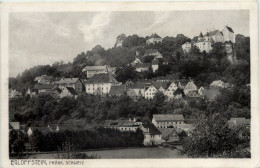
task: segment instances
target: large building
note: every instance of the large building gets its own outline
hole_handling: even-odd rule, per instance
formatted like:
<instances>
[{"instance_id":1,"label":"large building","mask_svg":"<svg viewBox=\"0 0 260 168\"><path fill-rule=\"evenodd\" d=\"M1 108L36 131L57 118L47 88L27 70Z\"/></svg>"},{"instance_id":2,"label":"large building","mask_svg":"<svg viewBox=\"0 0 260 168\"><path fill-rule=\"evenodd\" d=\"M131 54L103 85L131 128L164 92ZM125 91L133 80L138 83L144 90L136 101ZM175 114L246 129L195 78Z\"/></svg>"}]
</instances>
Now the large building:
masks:
<instances>
[{"instance_id":1,"label":"large building","mask_svg":"<svg viewBox=\"0 0 260 168\"><path fill-rule=\"evenodd\" d=\"M197 46L199 48L200 52L206 51L204 52L209 53L212 49L212 43L209 36L209 33L208 33L204 36L203 37L202 32L199 37L197 42L194 43L196 47Z\"/></svg>"},{"instance_id":2,"label":"large building","mask_svg":"<svg viewBox=\"0 0 260 168\"><path fill-rule=\"evenodd\" d=\"M158 35L155 33L156 34L152 34L146 41L146 44L153 44L162 42L162 38Z\"/></svg>"},{"instance_id":3,"label":"large building","mask_svg":"<svg viewBox=\"0 0 260 168\"><path fill-rule=\"evenodd\" d=\"M105 128L111 129L115 129L123 132L126 131L131 131L136 132L136 131L140 126L143 123L139 121L134 118L133 121L130 117L130 119L127 120L127 119L110 120L105 120L105 122L103 126Z\"/></svg>"},{"instance_id":4,"label":"large building","mask_svg":"<svg viewBox=\"0 0 260 168\"><path fill-rule=\"evenodd\" d=\"M192 46L192 44L199 48L200 52L206 51L204 52L209 53L212 49L212 44L219 42L223 43L228 42L235 43L235 36L234 32L232 28L228 26L225 26L222 31L217 30L209 31L203 35L201 32L199 36L198 35L198 40L193 42L194 43L189 43L187 42L182 45L182 48L184 52L188 53L190 50ZM227 51L231 49L230 48L228 45L229 49L228 47Z\"/></svg>"},{"instance_id":5,"label":"large building","mask_svg":"<svg viewBox=\"0 0 260 168\"><path fill-rule=\"evenodd\" d=\"M157 115L153 115L152 123L158 128L179 128L183 123L184 125L184 118L182 114L159 114Z\"/></svg>"},{"instance_id":6,"label":"large building","mask_svg":"<svg viewBox=\"0 0 260 168\"><path fill-rule=\"evenodd\" d=\"M81 71L84 73L86 73L88 79L89 78L90 78L96 74L103 74L101 73L105 74L108 73L114 74L116 69L116 67L111 67L107 65L103 65L105 66L87 66Z\"/></svg>"},{"instance_id":7,"label":"large building","mask_svg":"<svg viewBox=\"0 0 260 168\"><path fill-rule=\"evenodd\" d=\"M108 73L109 74L100 73L102 74L96 74L86 81L85 82L86 93L100 95L108 94L109 93L112 86L116 86L121 85L112 75Z\"/></svg>"}]
</instances>

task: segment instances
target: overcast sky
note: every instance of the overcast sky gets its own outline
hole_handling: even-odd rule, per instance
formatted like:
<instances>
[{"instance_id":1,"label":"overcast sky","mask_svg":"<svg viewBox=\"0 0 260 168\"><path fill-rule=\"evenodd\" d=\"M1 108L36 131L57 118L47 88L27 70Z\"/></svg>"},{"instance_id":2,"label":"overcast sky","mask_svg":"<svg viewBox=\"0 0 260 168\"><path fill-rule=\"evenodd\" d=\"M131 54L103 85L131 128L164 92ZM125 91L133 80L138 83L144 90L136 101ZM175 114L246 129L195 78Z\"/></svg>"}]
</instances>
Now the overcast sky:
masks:
<instances>
[{"instance_id":1,"label":"overcast sky","mask_svg":"<svg viewBox=\"0 0 260 168\"><path fill-rule=\"evenodd\" d=\"M80 53L92 49L95 45L99 44L106 49L113 47L117 36L122 33L129 35L136 34L144 37L150 35L155 32L162 37L169 36L175 36L178 34L183 34L191 38L197 35L202 31L204 33L209 30L217 29L222 30L225 25L231 26L236 34L242 34L249 37L249 11L242 11L234 10L232 11L194 11L150 12L86 12L32 13L11 13L9 20L9 42L10 46L9 59L10 66L9 75L13 77L27 69L37 65L41 65L52 64L56 61L62 60L66 62L71 61Z\"/></svg>"}]
</instances>

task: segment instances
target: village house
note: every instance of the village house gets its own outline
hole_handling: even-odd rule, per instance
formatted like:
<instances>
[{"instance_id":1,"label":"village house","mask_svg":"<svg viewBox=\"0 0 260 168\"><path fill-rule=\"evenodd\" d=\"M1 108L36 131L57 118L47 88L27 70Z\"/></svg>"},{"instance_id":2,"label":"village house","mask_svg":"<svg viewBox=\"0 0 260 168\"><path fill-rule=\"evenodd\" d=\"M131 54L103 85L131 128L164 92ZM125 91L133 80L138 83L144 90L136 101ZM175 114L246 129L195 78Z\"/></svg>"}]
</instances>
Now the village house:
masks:
<instances>
[{"instance_id":1,"label":"village house","mask_svg":"<svg viewBox=\"0 0 260 168\"><path fill-rule=\"evenodd\" d=\"M147 49L149 50L145 50L144 57L149 56L154 56L154 59L158 59L163 58L160 52L156 49Z\"/></svg>"},{"instance_id":2,"label":"village house","mask_svg":"<svg viewBox=\"0 0 260 168\"><path fill-rule=\"evenodd\" d=\"M162 142L172 143L173 142L179 142L179 140L180 140L178 136L175 128L158 128L158 130L162 133L161 137L162 135Z\"/></svg>"},{"instance_id":3,"label":"village house","mask_svg":"<svg viewBox=\"0 0 260 168\"><path fill-rule=\"evenodd\" d=\"M102 74L96 74L86 81L85 82L86 93L91 94L99 95L103 95L108 94L111 88L111 86L116 86L121 85L112 75L108 73L109 74L100 73Z\"/></svg>"},{"instance_id":4,"label":"village house","mask_svg":"<svg viewBox=\"0 0 260 168\"><path fill-rule=\"evenodd\" d=\"M31 97L36 95L43 94L51 94L52 91L55 87L55 85L51 84L35 84L34 88L33 86Z\"/></svg>"},{"instance_id":5,"label":"village house","mask_svg":"<svg viewBox=\"0 0 260 168\"><path fill-rule=\"evenodd\" d=\"M69 87L62 87L61 89L60 98L66 97L70 97L77 98L78 97L78 93L73 89L75 88Z\"/></svg>"},{"instance_id":6,"label":"village house","mask_svg":"<svg viewBox=\"0 0 260 168\"><path fill-rule=\"evenodd\" d=\"M203 90L205 90L204 87L200 87L198 90L198 95L201 96L203 95Z\"/></svg>"},{"instance_id":7,"label":"village house","mask_svg":"<svg viewBox=\"0 0 260 168\"><path fill-rule=\"evenodd\" d=\"M155 126L155 125L147 123L146 124L142 124L140 127L140 128L142 131L144 136L144 140L143 142L144 146L148 146L159 145L162 143L162 138L161 133Z\"/></svg>"},{"instance_id":8,"label":"village house","mask_svg":"<svg viewBox=\"0 0 260 168\"><path fill-rule=\"evenodd\" d=\"M142 64L142 61L138 58L136 57L134 61L132 61L131 65L134 66L137 64Z\"/></svg>"},{"instance_id":9,"label":"village house","mask_svg":"<svg viewBox=\"0 0 260 168\"><path fill-rule=\"evenodd\" d=\"M127 92L127 96L128 96L134 100L137 100L145 96L146 85L148 85L144 82L135 82L134 85L129 86Z\"/></svg>"},{"instance_id":10,"label":"village house","mask_svg":"<svg viewBox=\"0 0 260 168\"><path fill-rule=\"evenodd\" d=\"M55 82L55 83L60 89L68 87L73 88L78 94L82 93L83 89L83 84L79 78L61 78L60 80Z\"/></svg>"},{"instance_id":11,"label":"village house","mask_svg":"<svg viewBox=\"0 0 260 168\"><path fill-rule=\"evenodd\" d=\"M175 82L171 82L170 86L167 88L165 92L164 93L166 97L167 95L168 101L170 100L173 100L174 98L174 93L178 88L176 83Z\"/></svg>"},{"instance_id":12,"label":"village house","mask_svg":"<svg viewBox=\"0 0 260 168\"><path fill-rule=\"evenodd\" d=\"M154 85L150 85L149 87L145 92L145 99L153 99L153 97L154 97L156 92L158 91Z\"/></svg>"},{"instance_id":13,"label":"village house","mask_svg":"<svg viewBox=\"0 0 260 168\"><path fill-rule=\"evenodd\" d=\"M135 85L134 84L134 82L130 79L129 79L125 82L125 86L128 87Z\"/></svg>"},{"instance_id":14,"label":"village house","mask_svg":"<svg viewBox=\"0 0 260 168\"><path fill-rule=\"evenodd\" d=\"M192 44L189 42L185 42L187 43L182 44L182 48L184 52L184 53L188 53L190 51Z\"/></svg>"},{"instance_id":15,"label":"village house","mask_svg":"<svg viewBox=\"0 0 260 168\"><path fill-rule=\"evenodd\" d=\"M169 128L173 127L176 128L180 128L181 125L184 124L184 118L182 114L160 114L156 115L153 115L152 123L158 128Z\"/></svg>"},{"instance_id":16,"label":"village house","mask_svg":"<svg viewBox=\"0 0 260 168\"><path fill-rule=\"evenodd\" d=\"M130 117L127 121L127 119L110 120L105 120L105 122L103 126L104 128L111 129L115 129L123 132L126 131L131 131L136 132L136 131L140 126L143 123L141 122L135 118L132 120Z\"/></svg>"},{"instance_id":17,"label":"village house","mask_svg":"<svg viewBox=\"0 0 260 168\"><path fill-rule=\"evenodd\" d=\"M143 64L140 63L138 64L137 64L134 66L136 71L139 72L149 71L149 69L151 66L151 64L149 63L141 63Z\"/></svg>"},{"instance_id":18,"label":"village house","mask_svg":"<svg viewBox=\"0 0 260 168\"><path fill-rule=\"evenodd\" d=\"M121 95L126 94L126 91L127 89L125 85L121 85L117 86L111 86L111 88L109 92L109 95L112 96L123 96Z\"/></svg>"},{"instance_id":19,"label":"village house","mask_svg":"<svg viewBox=\"0 0 260 168\"><path fill-rule=\"evenodd\" d=\"M43 75L42 76L38 76L33 80L36 82L40 84L51 84L53 79L52 78L51 76Z\"/></svg>"},{"instance_id":20,"label":"village house","mask_svg":"<svg viewBox=\"0 0 260 168\"><path fill-rule=\"evenodd\" d=\"M84 73L86 73L88 79L89 78L90 78L96 74L101 74L106 73L104 74L109 73L114 74L116 69L116 67L110 67L109 65L106 65L102 66L87 66L81 71Z\"/></svg>"},{"instance_id":21,"label":"village house","mask_svg":"<svg viewBox=\"0 0 260 168\"><path fill-rule=\"evenodd\" d=\"M199 98L200 98L200 97L196 91L190 91L186 94L186 98L189 99L194 99L192 100L196 99L195 100Z\"/></svg>"},{"instance_id":22,"label":"village house","mask_svg":"<svg viewBox=\"0 0 260 168\"><path fill-rule=\"evenodd\" d=\"M162 38L158 35L155 33L153 34L146 40L146 44L149 45L150 44L161 43L162 42Z\"/></svg>"},{"instance_id":23,"label":"village house","mask_svg":"<svg viewBox=\"0 0 260 168\"><path fill-rule=\"evenodd\" d=\"M167 82L153 82L152 84L157 90L158 91L164 94L167 89L171 83Z\"/></svg>"},{"instance_id":24,"label":"village house","mask_svg":"<svg viewBox=\"0 0 260 168\"><path fill-rule=\"evenodd\" d=\"M194 82L195 81L191 80L185 85L184 89L188 91L188 92L193 91L197 91L197 87Z\"/></svg>"},{"instance_id":25,"label":"village house","mask_svg":"<svg viewBox=\"0 0 260 168\"><path fill-rule=\"evenodd\" d=\"M53 89L52 88L51 96L56 99L60 98L60 95L62 91L60 88L56 87Z\"/></svg>"},{"instance_id":26,"label":"village house","mask_svg":"<svg viewBox=\"0 0 260 168\"><path fill-rule=\"evenodd\" d=\"M134 100L135 101L136 101L143 97L140 90L138 92L134 91L136 90L131 88L126 91L127 96Z\"/></svg>"},{"instance_id":27,"label":"village house","mask_svg":"<svg viewBox=\"0 0 260 168\"><path fill-rule=\"evenodd\" d=\"M215 80L217 81L213 81L210 85L210 88L214 88L218 87L221 88L225 88L225 83L221 80Z\"/></svg>"},{"instance_id":28,"label":"village house","mask_svg":"<svg viewBox=\"0 0 260 168\"><path fill-rule=\"evenodd\" d=\"M158 60L154 59L156 60L152 60L152 69L154 73L159 69L159 64Z\"/></svg>"}]
</instances>

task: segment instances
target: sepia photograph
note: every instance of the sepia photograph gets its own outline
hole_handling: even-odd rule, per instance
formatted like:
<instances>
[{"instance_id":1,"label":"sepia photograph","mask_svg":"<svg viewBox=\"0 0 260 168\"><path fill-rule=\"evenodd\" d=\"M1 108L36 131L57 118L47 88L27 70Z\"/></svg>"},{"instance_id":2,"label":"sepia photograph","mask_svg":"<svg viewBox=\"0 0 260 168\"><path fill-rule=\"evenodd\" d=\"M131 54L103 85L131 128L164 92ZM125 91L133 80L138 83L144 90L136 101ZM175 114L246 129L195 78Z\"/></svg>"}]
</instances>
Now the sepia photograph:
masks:
<instances>
[{"instance_id":1,"label":"sepia photograph","mask_svg":"<svg viewBox=\"0 0 260 168\"><path fill-rule=\"evenodd\" d=\"M251 92L252 88L252 54L250 9L243 9L203 10L199 9L187 10L136 10L126 11L118 9L99 11L16 11L8 13L8 98L8 111L6 115L8 119L8 144L6 148L10 160L19 160L78 159L202 159L251 159L252 155L252 116Z\"/></svg>"}]
</instances>

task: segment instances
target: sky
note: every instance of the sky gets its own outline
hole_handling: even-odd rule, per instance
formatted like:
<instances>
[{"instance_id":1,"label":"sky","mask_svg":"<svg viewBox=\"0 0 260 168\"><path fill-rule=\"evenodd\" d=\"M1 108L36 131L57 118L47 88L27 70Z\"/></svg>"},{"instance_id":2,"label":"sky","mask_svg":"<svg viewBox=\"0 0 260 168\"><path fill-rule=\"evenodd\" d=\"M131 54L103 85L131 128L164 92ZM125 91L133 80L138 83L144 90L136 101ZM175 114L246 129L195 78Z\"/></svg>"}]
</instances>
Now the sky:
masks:
<instances>
[{"instance_id":1,"label":"sky","mask_svg":"<svg viewBox=\"0 0 260 168\"><path fill-rule=\"evenodd\" d=\"M19 13L10 13L9 18L9 76L14 77L25 70L37 65L51 65L56 61L73 62L73 59L80 53L91 49L98 44L107 49L114 46L117 36L123 33L127 35L131 35L136 34L143 37L156 33L162 37L169 36L175 36L178 34L183 34L191 38L197 35L201 32L204 33L211 30L221 30L228 25L234 30L235 34L241 34L249 37L249 11L245 10L233 10L225 11L162 11L156 12L152 11L138 12L135 11L125 12L54 12L42 13L38 12L31 13L27 12Z\"/></svg>"}]
</instances>

